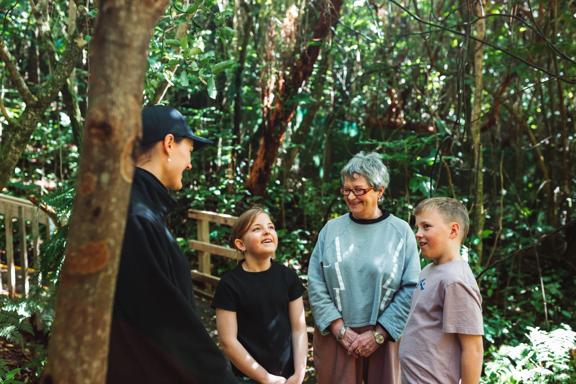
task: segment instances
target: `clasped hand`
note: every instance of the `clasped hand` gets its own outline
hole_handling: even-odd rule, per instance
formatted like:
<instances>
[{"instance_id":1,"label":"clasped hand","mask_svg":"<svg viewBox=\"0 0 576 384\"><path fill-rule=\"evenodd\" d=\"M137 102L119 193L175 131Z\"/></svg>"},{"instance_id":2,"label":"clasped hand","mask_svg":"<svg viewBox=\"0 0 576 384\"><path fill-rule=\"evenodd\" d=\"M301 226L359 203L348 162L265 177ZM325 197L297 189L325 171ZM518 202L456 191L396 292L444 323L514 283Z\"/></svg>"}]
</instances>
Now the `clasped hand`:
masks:
<instances>
[{"instance_id":1,"label":"clasped hand","mask_svg":"<svg viewBox=\"0 0 576 384\"><path fill-rule=\"evenodd\" d=\"M268 378L267 379L266 384L301 384L303 380L303 377L299 377L299 376L295 374L286 379L285 377L268 374Z\"/></svg>"},{"instance_id":2,"label":"clasped hand","mask_svg":"<svg viewBox=\"0 0 576 384\"><path fill-rule=\"evenodd\" d=\"M376 343L372 330L368 330L360 334L357 333L351 329L347 328L345 333L340 341L340 342L350 355L352 355L356 358L361 357L369 357L372 353L376 351L380 345Z\"/></svg>"}]
</instances>

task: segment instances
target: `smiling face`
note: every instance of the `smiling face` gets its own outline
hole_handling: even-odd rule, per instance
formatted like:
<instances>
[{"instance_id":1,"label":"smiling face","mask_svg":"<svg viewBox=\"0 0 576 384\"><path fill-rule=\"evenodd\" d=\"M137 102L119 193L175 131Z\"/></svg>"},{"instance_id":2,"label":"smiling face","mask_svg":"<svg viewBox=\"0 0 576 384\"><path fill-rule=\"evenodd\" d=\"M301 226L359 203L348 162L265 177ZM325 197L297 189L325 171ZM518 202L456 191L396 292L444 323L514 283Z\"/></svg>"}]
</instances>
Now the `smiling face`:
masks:
<instances>
[{"instance_id":1,"label":"smiling face","mask_svg":"<svg viewBox=\"0 0 576 384\"><path fill-rule=\"evenodd\" d=\"M246 257L264 258L269 257L273 257L278 245L278 237L274 225L269 216L265 213L259 213L248 227L246 231L241 237L234 240L234 244L236 248L245 253Z\"/></svg>"},{"instance_id":2,"label":"smiling face","mask_svg":"<svg viewBox=\"0 0 576 384\"><path fill-rule=\"evenodd\" d=\"M437 209L433 208L428 208L423 210L416 215L416 239L423 256L431 260L436 264L440 264L448 262L459 256L459 248L460 244L459 237L460 225L456 222L451 222L445 219Z\"/></svg>"},{"instance_id":3,"label":"smiling face","mask_svg":"<svg viewBox=\"0 0 576 384\"><path fill-rule=\"evenodd\" d=\"M377 218L382 214L378 206L378 201L384 192L384 188L382 187L378 190L374 189L368 182L364 176L357 174L353 178L349 177L344 177L344 182L342 186L344 193L344 199L352 216L357 219L373 219ZM363 190L368 192L357 197L351 190ZM351 191L346 195L345 193Z\"/></svg>"}]
</instances>

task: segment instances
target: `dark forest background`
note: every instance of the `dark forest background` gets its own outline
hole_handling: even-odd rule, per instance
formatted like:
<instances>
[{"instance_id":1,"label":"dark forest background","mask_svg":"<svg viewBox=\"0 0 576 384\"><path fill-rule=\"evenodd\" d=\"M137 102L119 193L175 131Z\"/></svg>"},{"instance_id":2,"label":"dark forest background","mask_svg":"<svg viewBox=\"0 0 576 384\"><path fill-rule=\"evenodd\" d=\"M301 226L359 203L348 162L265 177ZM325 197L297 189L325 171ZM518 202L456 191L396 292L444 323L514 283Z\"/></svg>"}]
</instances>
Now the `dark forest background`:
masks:
<instances>
[{"instance_id":1,"label":"dark forest background","mask_svg":"<svg viewBox=\"0 0 576 384\"><path fill-rule=\"evenodd\" d=\"M567 383L576 381L576 317L573 293L576 289L576 156L576 2L571 0L435 1L381 0L179 0L170 2L154 31L149 48L143 103L177 106L199 133L216 141L217 145L193 154L193 171L187 174L187 186L177 194L180 209L170 219L183 244L196 233L195 223L186 220L186 209L194 208L236 215L255 203L268 208L279 229L280 246L277 256L304 276L317 233L326 221L347 211L338 193L340 168L358 151L377 151L389 168L392 179L382 207L410 222L412 208L425 197L445 195L461 199L469 209L473 228L465 244L483 295L486 338L484 383ZM78 172L88 105L89 76L94 70L88 57L99 1L0 1L0 186L2 193L30 199L55 218L54 235L42 247L42 270L46 285L26 300L1 299L0 336L25 352L21 366L0 359L0 381L12 382L23 375L31 381L45 364L45 349L53 318L54 288L59 278ZM211 242L226 244L227 228L213 229ZM231 267L229 263L215 261L215 270L219 273ZM0 257L6 262L2 245Z\"/></svg>"}]
</instances>

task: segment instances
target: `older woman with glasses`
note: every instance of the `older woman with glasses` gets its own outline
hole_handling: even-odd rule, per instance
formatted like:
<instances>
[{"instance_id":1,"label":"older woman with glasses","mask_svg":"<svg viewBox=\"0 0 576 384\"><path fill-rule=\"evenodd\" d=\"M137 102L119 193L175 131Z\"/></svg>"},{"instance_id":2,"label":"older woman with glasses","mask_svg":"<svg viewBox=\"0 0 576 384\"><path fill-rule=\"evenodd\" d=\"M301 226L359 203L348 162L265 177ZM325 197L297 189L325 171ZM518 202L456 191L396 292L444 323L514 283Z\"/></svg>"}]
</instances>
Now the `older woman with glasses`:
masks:
<instances>
[{"instance_id":1,"label":"older woman with glasses","mask_svg":"<svg viewBox=\"0 0 576 384\"><path fill-rule=\"evenodd\" d=\"M410 308L412 293L416 285L420 267L415 238L408 223L385 211L378 206L389 183L389 172L376 153L365 154L361 152L353 157L341 170L342 184L340 191L350 212L328 222L320 233L309 264L308 275L309 298L316 326L314 336L314 360L319 384L349 383L353 384L400 383L400 369L398 357L398 341L403 331Z\"/></svg>"}]
</instances>

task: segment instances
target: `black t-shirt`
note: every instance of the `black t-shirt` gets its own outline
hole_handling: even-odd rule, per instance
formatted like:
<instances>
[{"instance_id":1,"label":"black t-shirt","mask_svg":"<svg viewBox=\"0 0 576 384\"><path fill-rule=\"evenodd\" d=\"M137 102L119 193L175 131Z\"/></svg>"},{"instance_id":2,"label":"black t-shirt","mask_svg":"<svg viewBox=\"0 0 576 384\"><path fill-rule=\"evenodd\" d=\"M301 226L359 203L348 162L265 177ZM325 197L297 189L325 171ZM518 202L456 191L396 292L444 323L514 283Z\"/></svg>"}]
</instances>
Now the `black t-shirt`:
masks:
<instances>
[{"instance_id":1,"label":"black t-shirt","mask_svg":"<svg viewBox=\"0 0 576 384\"><path fill-rule=\"evenodd\" d=\"M289 315L289 302L297 299L302 296L304 289L302 284L295 272L281 264L272 261L271 266L268 270L261 272L246 272L240 264L234 269L224 274L216 290L212 305L213 307L236 312L238 325L237 338L255 360L271 374L288 377L294 373L293 353ZM243 376L241 372L233 367L236 374Z\"/></svg>"}]
</instances>

